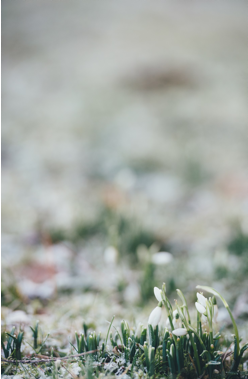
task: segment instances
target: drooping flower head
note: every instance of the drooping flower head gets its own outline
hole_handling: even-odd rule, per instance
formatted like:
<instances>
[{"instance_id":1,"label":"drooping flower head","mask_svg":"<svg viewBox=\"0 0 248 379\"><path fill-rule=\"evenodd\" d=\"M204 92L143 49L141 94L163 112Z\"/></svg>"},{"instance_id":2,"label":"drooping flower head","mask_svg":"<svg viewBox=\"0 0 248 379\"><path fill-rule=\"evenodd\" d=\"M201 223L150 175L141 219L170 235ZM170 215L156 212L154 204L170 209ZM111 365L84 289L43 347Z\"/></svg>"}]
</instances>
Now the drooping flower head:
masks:
<instances>
[{"instance_id":1,"label":"drooping flower head","mask_svg":"<svg viewBox=\"0 0 248 379\"><path fill-rule=\"evenodd\" d=\"M153 325L152 326L154 329L158 324L161 318L162 312L162 308L160 306L156 306L158 307L154 308L149 317L148 322L149 325Z\"/></svg>"},{"instance_id":2,"label":"drooping flower head","mask_svg":"<svg viewBox=\"0 0 248 379\"><path fill-rule=\"evenodd\" d=\"M186 328L178 328L172 331L172 333L178 337L186 335L188 333Z\"/></svg>"},{"instance_id":3,"label":"drooping flower head","mask_svg":"<svg viewBox=\"0 0 248 379\"><path fill-rule=\"evenodd\" d=\"M156 298L158 301L159 302L163 301L162 300L161 294L161 290L157 287L154 287L154 294Z\"/></svg>"},{"instance_id":4,"label":"drooping flower head","mask_svg":"<svg viewBox=\"0 0 248 379\"><path fill-rule=\"evenodd\" d=\"M207 300L202 294L198 293L197 294L197 300L199 301L195 302L195 305L198 312L205 315L206 314Z\"/></svg>"}]
</instances>

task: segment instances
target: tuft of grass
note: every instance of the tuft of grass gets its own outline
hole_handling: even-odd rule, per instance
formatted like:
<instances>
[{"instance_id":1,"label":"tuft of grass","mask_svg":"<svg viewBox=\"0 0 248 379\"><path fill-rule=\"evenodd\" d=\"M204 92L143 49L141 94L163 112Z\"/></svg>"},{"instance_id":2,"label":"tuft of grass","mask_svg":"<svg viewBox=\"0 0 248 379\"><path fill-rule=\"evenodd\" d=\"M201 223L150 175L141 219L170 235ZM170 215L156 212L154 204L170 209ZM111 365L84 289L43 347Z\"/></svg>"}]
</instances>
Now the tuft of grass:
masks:
<instances>
[{"instance_id":1,"label":"tuft of grass","mask_svg":"<svg viewBox=\"0 0 248 379\"><path fill-rule=\"evenodd\" d=\"M60 352L58 347L46 345L41 357L39 354L47 339L42 342L39 351L30 358L23 360L21 350L24 335L21 329L16 337L14 329L6 333L2 346L5 358L2 363L2 373L14 373L11 365L15 364L17 374L30 373L35 377L40 377L38 370L42 370L44 377L60 378L63 369L74 377L73 370L75 366L86 379L100 378L104 376L113 377L126 374L133 378L165 378L180 379L187 378L194 379L198 378L217 379L248 378L243 370L243 364L248 343L241 345L236 323L228 305L225 300L217 291L210 287L197 286L201 289L208 292L214 296L206 299L207 318L209 327L203 330L198 311L197 326L192 324L184 294L179 289L177 292L182 304L176 303L176 307L184 333L177 333L171 321L171 330L157 325L139 326L136 331L123 319L119 328L114 327L114 316L108 328L107 336L104 340L101 335L91 330L91 325L83 323L83 333L75 333L75 345L71 343L77 354L64 356L64 352ZM213 334L212 325L214 315L213 311L216 304L215 296L221 299L229 313L232 320L235 333L234 342L234 351L230 353L219 333ZM173 308L167 296L164 283L161 292L161 300L158 307L164 306L167 311L170 321L173 316ZM37 347L38 329L38 322L32 330L34 341ZM227 369L224 361L228 354L232 364ZM112 327L116 331L114 337L111 331Z\"/></svg>"}]
</instances>

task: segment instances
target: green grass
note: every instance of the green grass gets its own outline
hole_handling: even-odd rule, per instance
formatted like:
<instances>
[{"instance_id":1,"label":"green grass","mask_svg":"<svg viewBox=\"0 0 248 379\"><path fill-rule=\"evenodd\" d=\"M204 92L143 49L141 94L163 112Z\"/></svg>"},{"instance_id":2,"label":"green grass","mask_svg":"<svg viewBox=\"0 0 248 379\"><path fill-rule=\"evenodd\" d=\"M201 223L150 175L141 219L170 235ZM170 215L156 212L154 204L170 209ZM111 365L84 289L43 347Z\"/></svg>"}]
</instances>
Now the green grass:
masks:
<instances>
[{"instance_id":1,"label":"green grass","mask_svg":"<svg viewBox=\"0 0 248 379\"><path fill-rule=\"evenodd\" d=\"M138 327L136 330L129 325L127 321L122 321L120 327L116 327L113 316L105 337L93 330L92 325L82 324L83 333L76 333L72 336L68 335L67 354L64 348L51 345L49 335L43 337L38 323L32 328L32 340L26 340L23 330L16 331L13 329L2 334L2 345L4 357L2 361L2 374L14 375L16 373L26 378L31 377L39 378L42 371L44 377L59 378L66 377L97 378L118 376L125 373L130 377L139 378L203 378L207 379L236 378L246 378L243 368L243 364L248 358L246 354L248 344L242 344L238 332L237 326L227 303L219 293L210 287L198 287L219 297L229 312L235 332L235 336L232 342L234 349L232 353L228 354L227 341L218 331L212 332L214 303L216 303L215 297L206 298L207 325L203 328L199 312L197 319L197 326L192 323L185 298L181 291L177 290L180 300L176 304L182 328L185 332L179 337L173 323L171 330L157 324ZM173 308L167 297L164 285L161 291L162 300L159 304L166 308L169 319L173 317ZM22 346L24 342L33 352L27 356ZM79 375L71 372L76 369Z\"/></svg>"}]
</instances>

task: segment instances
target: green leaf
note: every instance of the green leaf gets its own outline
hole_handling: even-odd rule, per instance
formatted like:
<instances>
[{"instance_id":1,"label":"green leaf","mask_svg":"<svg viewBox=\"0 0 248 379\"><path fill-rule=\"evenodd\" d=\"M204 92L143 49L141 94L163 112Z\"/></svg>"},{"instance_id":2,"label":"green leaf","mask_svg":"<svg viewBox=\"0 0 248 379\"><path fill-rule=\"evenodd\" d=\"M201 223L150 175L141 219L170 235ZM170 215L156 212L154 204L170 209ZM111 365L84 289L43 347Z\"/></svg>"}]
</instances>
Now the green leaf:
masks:
<instances>
[{"instance_id":1,"label":"green leaf","mask_svg":"<svg viewBox=\"0 0 248 379\"><path fill-rule=\"evenodd\" d=\"M214 289L212 287L204 286L199 286L199 285L195 287L198 288L210 293L211 293L215 296L219 297L220 299L223 303L229 314L232 321L236 338L237 342L237 355L238 357L240 352L239 343L239 334L237 326L234 318L231 312L228 304L224 298Z\"/></svg>"}]
</instances>

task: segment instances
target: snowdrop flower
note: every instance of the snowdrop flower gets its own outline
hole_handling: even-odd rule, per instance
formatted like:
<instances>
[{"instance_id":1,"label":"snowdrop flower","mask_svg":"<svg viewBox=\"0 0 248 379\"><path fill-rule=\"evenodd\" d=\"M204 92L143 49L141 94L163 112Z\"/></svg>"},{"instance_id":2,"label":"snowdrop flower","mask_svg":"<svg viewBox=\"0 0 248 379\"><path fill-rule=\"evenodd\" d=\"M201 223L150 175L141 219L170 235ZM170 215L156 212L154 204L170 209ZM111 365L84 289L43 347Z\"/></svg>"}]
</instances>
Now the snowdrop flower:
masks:
<instances>
[{"instance_id":1,"label":"snowdrop flower","mask_svg":"<svg viewBox=\"0 0 248 379\"><path fill-rule=\"evenodd\" d=\"M202 314L206 314L207 299L202 295L199 293L197 293L197 297L198 301L196 302L195 303L196 308L198 312Z\"/></svg>"},{"instance_id":2,"label":"snowdrop flower","mask_svg":"<svg viewBox=\"0 0 248 379\"><path fill-rule=\"evenodd\" d=\"M172 322L175 329L180 328L181 328L181 321L179 317L179 315L177 309L173 311L173 318ZM169 318L167 318L166 322L166 326L170 328L171 325L170 324Z\"/></svg>"},{"instance_id":3,"label":"snowdrop flower","mask_svg":"<svg viewBox=\"0 0 248 379\"><path fill-rule=\"evenodd\" d=\"M150 326L151 324L154 329L158 324L161 318L162 310L162 308L158 306L157 306L151 313L148 320L148 323Z\"/></svg>"},{"instance_id":4,"label":"snowdrop flower","mask_svg":"<svg viewBox=\"0 0 248 379\"><path fill-rule=\"evenodd\" d=\"M179 328L174 330L171 332L175 335L179 337L182 336L186 335L188 333L187 330L188 329L183 328Z\"/></svg>"},{"instance_id":5,"label":"snowdrop flower","mask_svg":"<svg viewBox=\"0 0 248 379\"><path fill-rule=\"evenodd\" d=\"M203 313L201 317L202 324L207 324L208 319L207 318Z\"/></svg>"},{"instance_id":6,"label":"snowdrop flower","mask_svg":"<svg viewBox=\"0 0 248 379\"><path fill-rule=\"evenodd\" d=\"M170 263L172 261L173 257L171 253L165 252L161 252L153 254L152 258L152 262L157 265L166 265Z\"/></svg>"},{"instance_id":7,"label":"snowdrop flower","mask_svg":"<svg viewBox=\"0 0 248 379\"><path fill-rule=\"evenodd\" d=\"M198 302L206 308L207 304L207 298L206 298L201 294L197 292L197 298Z\"/></svg>"},{"instance_id":8,"label":"snowdrop flower","mask_svg":"<svg viewBox=\"0 0 248 379\"><path fill-rule=\"evenodd\" d=\"M207 299L201 294L199 293L197 293L197 300L198 300L195 304L197 311L202 314L202 321L203 323L207 323L207 320L211 318L211 313L210 308L211 306ZM214 304L214 314L212 317L212 318L215 323L217 322L218 310L217 304Z\"/></svg>"},{"instance_id":9,"label":"snowdrop flower","mask_svg":"<svg viewBox=\"0 0 248 379\"><path fill-rule=\"evenodd\" d=\"M161 294L161 290L157 287L154 287L154 294L156 298L158 301L159 302L163 301L162 300Z\"/></svg>"},{"instance_id":10,"label":"snowdrop flower","mask_svg":"<svg viewBox=\"0 0 248 379\"><path fill-rule=\"evenodd\" d=\"M172 321L175 329L180 328L181 326L181 321L179 317L178 311L176 310L174 310L173 313L173 319Z\"/></svg>"},{"instance_id":11,"label":"snowdrop flower","mask_svg":"<svg viewBox=\"0 0 248 379\"><path fill-rule=\"evenodd\" d=\"M196 308L199 313L204 314L206 313L206 308L204 306L197 302L195 302L195 304Z\"/></svg>"},{"instance_id":12,"label":"snowdrop flower","mask_svg":"<svg viewBox=\"0 0 248 379\"><path fill-rule=\"evenodd\" d=\"M119 253L118 252L116 248L112 246L109 246L105 249L104 254L104 260L106 264L113 265L113 266L117 264L118 258Z\"/></svg>"}]
</instances>

